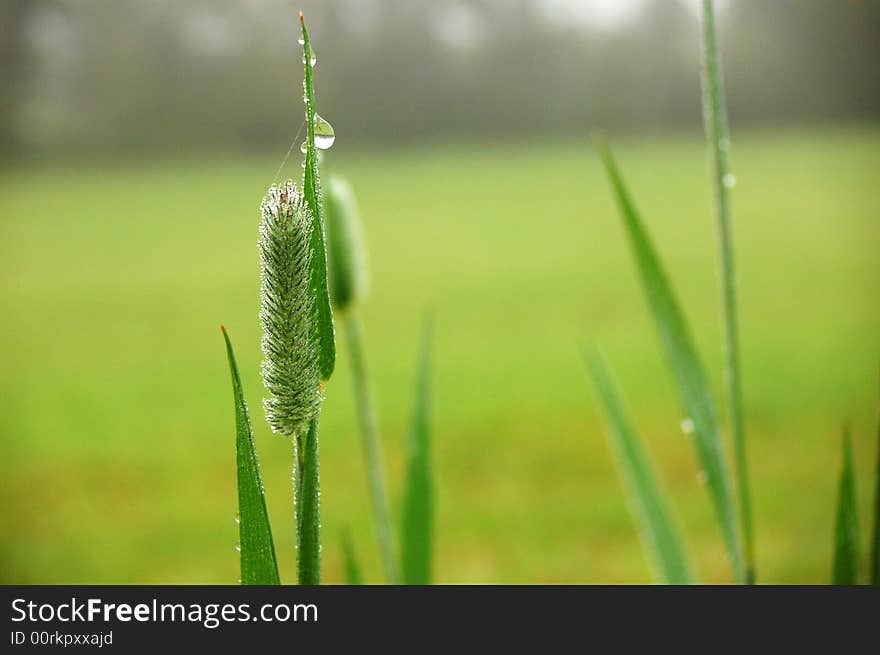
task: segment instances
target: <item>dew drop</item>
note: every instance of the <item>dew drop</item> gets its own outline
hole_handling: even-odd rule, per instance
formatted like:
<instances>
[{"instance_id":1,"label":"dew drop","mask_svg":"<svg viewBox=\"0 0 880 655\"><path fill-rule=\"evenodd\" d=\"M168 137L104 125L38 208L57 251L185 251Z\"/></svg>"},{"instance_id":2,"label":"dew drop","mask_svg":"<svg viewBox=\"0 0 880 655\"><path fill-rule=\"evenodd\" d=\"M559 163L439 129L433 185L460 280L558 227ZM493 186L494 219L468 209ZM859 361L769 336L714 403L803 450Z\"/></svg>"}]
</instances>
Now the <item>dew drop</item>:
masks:
<instances>
[{"instance_id":1,"label":"dew drop","mask_svg":"<svg viewBox=\"0 0 880 655\"><path fill-rule=\"evenodd\" d=\"M237 511L234 517L234 521L236 524L240 524L241 520L240 519L240 515Z\"/></svg>"},{"instance_id":2,"label":"dew drop","mask_svg":"<svg viewBox=\"0 0 880 655\"><path fill-rule=\"evenodd\" d=\"M310 64L313 68L316 64L316 59L317 61L316 54L314 48L310 46ZM302 38L298 38L298 45L304 46L306 44Z\"/></svg>"},{"instance_id":3,"label":"dew drop","mask_svg":"<svg viewBox=\"0 0 880 655\"><path fill-rule=\"evenodd\" d=\"M240 544L236 544L235 548L236 552L241 552L241 546Z\"/></svg>"},{"instance_id":4,"label":"dew drop","mask_svg":"<svg viewBox=\"0 0 880 655\"><path fill-rule=\"evenodd\" d=\"M300 151L302 154L306 154L307 150L307 142L305 141L301 143L300 150Z\"/></svg>"},{"instance_id":5,"label":"dew drop","mask_svg":"<svg viewBox=\"0 0 880 655\"><path fill-rule=\"evenodd\" d=\"M694 421L690 418L686 418L681 421L681 428L684 433L689 435L693 434L694 430Z\"/></svg>"},{"instance_id":6,"label":"dew drop","mask_svg":"<svg viewBox=\"0 0 880 655\"><path fill-rule=\"evenodd\" d=\"M729 189L733 188L736 184L737 180L735 175L731 173L724 174L722 181L724 186Z\"/></svg>"},{"instance_id":7,"label":"dew drop","mask_svg":"<svg viewBox=\"0 0 880 655\"><path fill-rule=\"evenodd\" d=\"M335 143L335 132L331 124L315 113L315 127L314 131L315 145L318 149L325 150L329 149Z\"/></svg>"}]
</instances>

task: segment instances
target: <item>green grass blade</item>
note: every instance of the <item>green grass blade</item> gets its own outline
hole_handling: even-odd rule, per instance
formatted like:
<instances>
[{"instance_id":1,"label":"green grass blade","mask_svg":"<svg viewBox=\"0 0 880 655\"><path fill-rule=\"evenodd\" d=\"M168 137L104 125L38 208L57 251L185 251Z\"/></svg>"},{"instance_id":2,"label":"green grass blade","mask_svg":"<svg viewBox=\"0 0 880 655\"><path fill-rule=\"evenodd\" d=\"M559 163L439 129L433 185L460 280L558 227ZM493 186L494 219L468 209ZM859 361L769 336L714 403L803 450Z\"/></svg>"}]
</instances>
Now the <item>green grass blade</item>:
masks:
<instances>
[{"instance_id":1,"label":"green grass blade","mask_svg":"<svg viewBox=\"0 0 880 655\"><path fill-rule=\"evenodd\" d=\"M693 435L700 465L704 473L736 581L742 583L746 581L739 530L721 433L707 377L692 341L688 327L656 253L618 170L610 151L601 138L597 143L620 209L647 299L661 343L676 381L681 402L688 421L693 427Z\"/></svg>"},{"instance_id":2,"label":"green grass blade","mask_svg":"<svg viewBox=\"0 0 880 655\"><path fill-rule=\"evenodd\" d=\"M379 445L378 428L370 390L363 351L361 326L352 308L345 316L345 322L351 357L352 377L360 424L370 493L378 543L383 565L386 581L393 584L398 582L399 577L393 543L393 537L384 482Z\"/></svg>"},{"instance_id":3,"label":"green grass blade","mask_svg":"<svg viewBox=\"0 0 880 655\"><path fill-rule=\"evenodd\" d=\"M300 585L319 585L321 580L320 541L320 495L318 441L318 418L312 421L302 447L302 462L297 501L297 519L299 536L298 569L298 579Z\"/></svg>"},{"instance_id":4,"label":"green grass blade","mask_svg":"<svg viewBox=\"0 0 880 655\"><path fill-rule=\"evenodd\" d=\"M307 203L312 210L314 223L312 239L311 282L314 295L315 328L319 345L319 367L322 380L328 380L332 374L335 366L335 333L329 295L327 275L327 259L325 241L325 224L318 166L317 150L315 144L315 96L313 80L313 69L310 63L312 52L307 30L302 13L300 13L303 47L304 81L304 89L306 100L306 117L307 131L303 191Z\"/></svg>"},{"instance_id":5,"label":"green grass blade","mask_svg":"<svg viewBox=\"0 0 880 655\"><path fill-rule=\"evenodd\" d=\"M592 349L586 353L587 366L605 410L609 433L639 530L658 580L667 584L691 584L695 581L680 533L673 521L664 496L646 457L609 372L600 354Z\"/></svg>"},{"instance_id":6,"label":"green grass blade","mask_svg":"<svg viewBox=\"0 0 880 655\"><path fill-rule=\"evenodd\" d=\"M843 437L843 458L839 484L838 501L835 532L835 541L833 575L833 585L851 585L858 584L859 557L859 536L851 434L846 428Z\"/></svg>"},{"instance_id":7,"label":"green grass blade","mask_svg":"<svg viewBox=\"0 0 880 655\"><path fill-rule=\"evenodd\" d=\"M872 542L871 546L872 552L870 580L872 585L880 585L880 417L878 417L877 442L877 465L875 473L874 514L874 520Z\"/></svg>"},{"instance_id":8,"label":"green grass blade","mask_svg":"<svg viewBox=\"0 0 880 655\"><path fill-rule=\"evenodd\" d=\"M412 425L408 441L407 464L402 521L402 583L409 585L423 585L431 583L431 566L433 543L433 491L432 468L430 456L430 397L429 378L430 372L431 326L429 322L425 326L416 387L416 394Z\"/></svg>"},{"instance_id":9,"label":"green grass blade","mask_svg":"<svg viewBox=\"0 0 880 655\"><path fill-rule=\"evenodd\" d=\"M729 166L729 138L722 72L716 33L713 0L702 0L703 44L703 112L706 135L711 149L713 168L713 180L719 245L725 352L726 384L729 417L736 468L738 497L747 583L755 583L754 536L745 438L745 429L741 385L736 280L730 190L734 179Z\"/></svg>"},{"instance_id":10,"label":"green grass blade","mask_svg":"<svg viewBox=\"0 0 880 655\"><path fill-rule=\"evenodd\" d=\"M242 388L238 369L230 339L225 329L221 326L225 342L232 381L236 419L237 484L238 490L241 585L279 585L280 581L272 536L250 419Z\"/></svg>"},{"instance_id":11,"label":"green grass blade","mask_svg":"<svg viewBox=\"0 0 880 655\"><path fill-rule=\"evenodd\" d=\"M342 533L342 543L344 562L346 575L345 579L347 585L362 585L362 578L356 557L353 543L349 529L344 529Z\"/></svg>"}]
</instances>

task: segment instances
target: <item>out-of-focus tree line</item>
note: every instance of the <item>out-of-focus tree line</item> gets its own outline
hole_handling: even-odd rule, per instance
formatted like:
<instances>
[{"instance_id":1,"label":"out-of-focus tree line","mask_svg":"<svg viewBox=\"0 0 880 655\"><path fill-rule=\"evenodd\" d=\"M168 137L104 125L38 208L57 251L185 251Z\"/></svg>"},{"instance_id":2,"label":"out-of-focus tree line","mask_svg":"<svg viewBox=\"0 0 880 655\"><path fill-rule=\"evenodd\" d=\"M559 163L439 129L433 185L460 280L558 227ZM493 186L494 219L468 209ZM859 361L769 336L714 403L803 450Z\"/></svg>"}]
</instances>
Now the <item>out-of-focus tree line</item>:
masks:
<instances>
[{"instance_id":1,"label":"out-of-focus tree line","mask_svg":"<svg viewBox=\"0 0 880 655\"><path fill-rule=\"evenodd\" d=\"M3 158L200 150L287 146L302 122L301 70L296 9L305 11L318 55L318 109L337 128L338 142L399 143L441 139L558 137L595 128L650 130L699 126L699 20L693 9L676 0L645 0L639 12L614 25L594 24L550 11L538 0L144 0L136 3L116 0L1 0L0 7L0 147ZM759 123L783 124L877 120L880 116L880 0L728 0L719 17L731 117L736 126Z\"/></svg>"}]
</instances>

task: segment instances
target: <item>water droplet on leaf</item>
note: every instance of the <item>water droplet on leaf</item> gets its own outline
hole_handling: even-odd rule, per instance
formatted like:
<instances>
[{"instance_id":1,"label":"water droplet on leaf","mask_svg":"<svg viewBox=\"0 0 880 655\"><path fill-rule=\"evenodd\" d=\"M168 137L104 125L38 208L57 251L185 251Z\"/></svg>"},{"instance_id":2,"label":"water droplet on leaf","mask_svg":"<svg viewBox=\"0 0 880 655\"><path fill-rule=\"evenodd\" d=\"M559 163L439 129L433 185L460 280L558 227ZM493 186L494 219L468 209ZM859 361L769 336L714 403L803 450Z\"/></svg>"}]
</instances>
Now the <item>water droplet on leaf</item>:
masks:
<instances>
[{"instance_id":1,"label":"water droplet on leaf","mask_svg":"<svg viewBox=\"0 0 880 655\"><path fill-rule=\"evenodd\" d=\"M686 418L681 421L681 428L684 433L689 435L693 434L694 430L694 424L693 420L689 418Z\"/></svg>"},{"instance_id":2,"label":"water droplet on leaf","mask_svg":"<svg viewBox=\"0 0 880 655\"><path fill-rule=\"evenodd\" d=\"M314 133L315 145L318 149L325 150L330 148L335 143L335 132L332 126L323 118L316 114L315 117L315 126Z\"/></svg>"},{"instance_id":3,"label":"water droplet on leaf","mask_svg":"<svg viewBox=\"0 0 880 655\"><path fill-rule=\"evenodd\" d=\"M724 174L722 181L724 186L729 189L735 187L737 180L735 175L731 173Z\"/></svg>"},{"instance_id":4,"label":"water droplet on leaf","mask_svg":"<svg viewBox=\"0 0 880 655\"><path fill-rule=\"evenodd\" d=\"M310 64L313 68L316 64L316 59L317 61L316 54L314 48L310 45ZM299 45L304 46L305 44L304 39L300 38L297 41Z\"/></svg>"}]
</instances>

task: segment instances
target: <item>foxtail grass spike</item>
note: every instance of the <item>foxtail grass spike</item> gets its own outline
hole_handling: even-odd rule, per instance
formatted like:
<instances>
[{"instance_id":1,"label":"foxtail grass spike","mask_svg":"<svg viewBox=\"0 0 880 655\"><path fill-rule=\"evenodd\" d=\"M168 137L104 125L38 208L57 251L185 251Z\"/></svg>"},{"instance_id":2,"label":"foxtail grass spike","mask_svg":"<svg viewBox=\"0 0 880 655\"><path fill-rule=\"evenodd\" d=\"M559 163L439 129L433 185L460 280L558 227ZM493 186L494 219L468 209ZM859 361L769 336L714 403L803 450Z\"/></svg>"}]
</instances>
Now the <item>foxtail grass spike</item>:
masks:
<instances>
[{"instance_id":1,"label":"foxtail grass spike","mask_svg":"<svg viewBox=\"0 0 880 655\"><path fill-rule=\"evenodd\" d=\"M221 327L225 342L232 381L236 419L236 447L239 543L241 585L278 585L280 582L273 540L255 446L252 427L231 342L225 328Z\"/></svg>"},{"instance_id":2,"label":"foxtail grass spike","mask_svg":"<svg viewBox=\"0 0 880 655\"><path fill-rule=\"evenodd\" d=\"M733 220L730 205L730 190L735 179L729 168L729 139L721 64L716 32L713 0L703 0L702 9L703 35L703 112L705 129L712 156L716 214L719 245L725 352L726 381L728 409L736 469L740 522L743 537L746 583L753 584L756 578L754 547L754 537L741 384L736 277L733 236Z\"/></svg>"},{"instance_id":3,"label":"foxtail grass spike","mask_svg":"<svg viewBox=\"0 0 880 655\"><path fill-rule=\"evenodd\" d=\"M346 180L337 176L331 176L324 192L324 202L327 227L328 257L330 292L333 308L340 312L347 312L366 296L369 288L367 254L364 242L363 232L355 197L350 185Z\"/></svg>"},{"instance_id":4,"label":"foxtail grass spike","mask_svg":"<svg viewBox=\"0 0 880 655\"><path fill-rule=\"evenodd\" d=\"M832 582L836 585L858 585L859 558L859 537L855 482L853 466L852 439L848 426L844 429L841 471L839 481L837 514L836 518L833 575Z\"/></svg>"},{"instance_id":5,"label":"foxtail grass spike","mask_svg":"<svg viewBox=\"0 0 880 655\"><path fill-rule=\"evenodd\" d=\"M311 245L312 255L310 275L310 285L314 296L312 328L317 345L319 375L324 382L331 377L335 366L335 331L329 296L327 273L327 258L325 242L325 222L316 144L316 114L312 59L313 54L304 18L300 11L299 18L301 26L304 70L303 84L307 132L303 180L303 194L311 212L313 228L311 234Z\"/></svg>"},{"instance_id":6,"label":"foxtail grass spike","mask_svg":"<svg viewBox=\"0 0 880 655\"><path fill-rule=\"evenodd\" d=\"M695 581L680 532L674 522L665 497L639 441L610 373L600 353L595 349L589 349L586 354L587 367L605 411L609 435L617 460L629 502L641 537L656 575L662 584L691 584Z\"/></svg>"},{"instance_id":7,"label":"foxtail grass spike","mask_svg":"<svg viewBox=\"0 0 880 655\"><path fill-rule=\"evenodd\" d=\"M263 401L266 417L272 431L286 435L301 435L318 414L322 398L318 351L312 320L314 300L310 287L310 274L312 258L310 243L313 227L312 215L302 195L291 180L278 187L272 185L262 201L259 246L261 269L261 299L260 320L263 332L262 349L264 357L261 370L268 397Z\"/></svg>"},{"instance_id":8,"label":"foxtail grass spike","mask_svg":"<svg viewBox=\"0 0 880 655\"><path fill-rule=\"evenodd\" d=\"M676 382L680 399L694 443L716 513L722 536L732 565L735 581L741 584L747 581L743 561L741 535L721 432L708 379L692 339L690 330L659 258L612 155L603 138L599 135L596 142L617 201L659 339Z\"/></svg>"}]
</instances>

